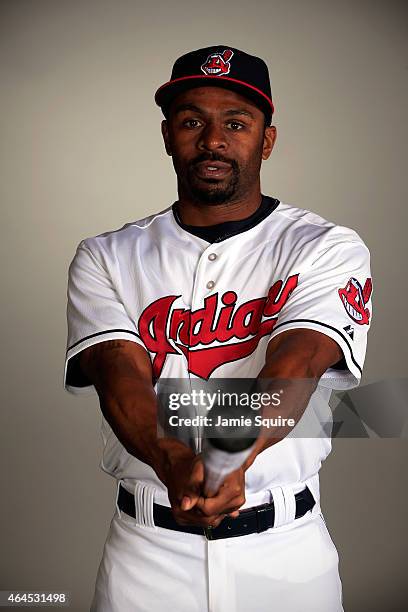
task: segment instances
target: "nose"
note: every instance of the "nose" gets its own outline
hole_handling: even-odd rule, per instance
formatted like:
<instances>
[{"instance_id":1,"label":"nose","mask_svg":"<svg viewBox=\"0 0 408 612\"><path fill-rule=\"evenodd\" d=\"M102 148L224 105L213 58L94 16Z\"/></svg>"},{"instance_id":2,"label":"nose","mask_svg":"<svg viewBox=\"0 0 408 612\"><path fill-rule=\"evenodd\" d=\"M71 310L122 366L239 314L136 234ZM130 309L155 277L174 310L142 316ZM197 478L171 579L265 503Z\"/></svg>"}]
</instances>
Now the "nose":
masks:
<instances>
[{"instance_id":1,"label":"nose","mask_svg":"<svg viewBox=\"0 0 408 612\"><path fill-rule=\"evenodd\" d=\"M215 122L208 122L205 127L201 132L198 142L198 148L201 150L206 150L210 151L221 150L225 149L227 146L227 141L225 131L221 125Z\"/></svg>"}]
</instances>

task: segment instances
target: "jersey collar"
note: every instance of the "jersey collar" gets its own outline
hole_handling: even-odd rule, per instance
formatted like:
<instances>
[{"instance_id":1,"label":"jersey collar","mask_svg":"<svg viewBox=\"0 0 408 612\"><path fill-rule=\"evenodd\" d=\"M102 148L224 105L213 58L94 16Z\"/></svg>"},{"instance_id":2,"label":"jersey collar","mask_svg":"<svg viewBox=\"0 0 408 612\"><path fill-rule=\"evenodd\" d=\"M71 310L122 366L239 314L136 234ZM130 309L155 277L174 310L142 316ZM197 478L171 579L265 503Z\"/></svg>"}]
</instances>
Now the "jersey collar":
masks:
<instances>
[{"instance_id":1,"label":"jersey collar","mask_svg":"<svg viewBox=\"0 0 408 612\"><path fill-rule=\"evenodd\" d=\"M255 212L248 217L244 219L236 221L228 221L209 226L196 226L184 224L181 220L176 202L172 205L172 209L175 220L180 227L186 231L210 243L221 242L233 236L244 232L252 228L261 222L275 210L280 202L279 200L262 194L261 204Z\"/></svg>"}]
</instances>

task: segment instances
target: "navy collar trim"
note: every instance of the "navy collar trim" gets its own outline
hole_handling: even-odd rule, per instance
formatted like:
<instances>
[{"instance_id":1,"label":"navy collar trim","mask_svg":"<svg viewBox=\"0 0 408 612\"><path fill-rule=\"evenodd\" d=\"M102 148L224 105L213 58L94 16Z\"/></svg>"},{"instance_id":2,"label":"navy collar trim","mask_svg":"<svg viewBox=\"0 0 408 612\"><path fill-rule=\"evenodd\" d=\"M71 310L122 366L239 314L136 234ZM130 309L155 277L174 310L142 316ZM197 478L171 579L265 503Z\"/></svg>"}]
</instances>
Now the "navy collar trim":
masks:
<instances>
[{"instance_id":1,"label":"navy collar trim","mask_svg":"<svg viewBox=\"0 0 408 612\"><path fill-rule=\"evenodd\" d=\"M280 202L278 199L268 196L262 195L261 203L257 210L251 215L245 219L234 221L228 221L210 226L196 226L184 224L181 220L178 210L177 203L172 204L172 209L174 217L177 223L181 228L190 233L211 243L220 242L235 235L242 233L252 228L261 222L275 210Z\"/></svg>"}]
</instances>

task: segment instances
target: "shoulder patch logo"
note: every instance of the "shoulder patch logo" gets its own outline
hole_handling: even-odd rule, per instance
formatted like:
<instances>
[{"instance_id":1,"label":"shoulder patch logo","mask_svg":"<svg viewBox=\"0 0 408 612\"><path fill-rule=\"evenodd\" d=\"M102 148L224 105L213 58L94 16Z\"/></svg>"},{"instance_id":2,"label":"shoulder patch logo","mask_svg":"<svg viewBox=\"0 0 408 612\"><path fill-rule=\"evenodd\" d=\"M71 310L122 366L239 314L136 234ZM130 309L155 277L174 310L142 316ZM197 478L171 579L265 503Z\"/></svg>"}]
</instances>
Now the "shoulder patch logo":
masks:
<instances>
[{"instance_id":1,"label":"shoulder patch logo","mask_svg":"<svg viewBox=\"0 0 408 612\"><path fill-rule=\"evenodd\" d=\"M367 278L364 287L362 287L358 280L352 277L349 280L345 287L338 290L339 295L345 309L351 319L360 325L368 324L370 319L371 314L368 308L365 307L369 300L372 292L372 282L371 278Z\"/></svg>"},{"instance_id":2,"label":"shoulder patch logo","mask_svg":"<svg viewBox=\"0 0 408 612\"><path fill-rule=\"evenodd\" d=\"M233 55L233 51L229 49L225 49L222 54L220 53L214 53L209 55L205 63L201 65L201 70L208 76L221 76L225 75L229 73L231 68L230 60Z\"/></svg>"}]
</instances>

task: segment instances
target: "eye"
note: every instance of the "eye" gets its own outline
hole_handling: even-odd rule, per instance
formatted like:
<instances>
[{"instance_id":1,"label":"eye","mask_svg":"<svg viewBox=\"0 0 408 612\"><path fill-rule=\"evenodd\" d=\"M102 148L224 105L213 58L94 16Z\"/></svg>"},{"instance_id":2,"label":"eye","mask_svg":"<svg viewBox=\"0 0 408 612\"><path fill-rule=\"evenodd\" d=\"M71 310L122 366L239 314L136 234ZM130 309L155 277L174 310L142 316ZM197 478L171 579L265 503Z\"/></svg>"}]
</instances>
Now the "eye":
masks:
<instances>
[{"instance_id":1,"label":"eye","mask_svg":"<svg viewBox=\"0 0 408 612\"><path fill-rule=\"evenodd\" d=\"M188 128L193 129L201 125L198 119L185 119L187 120L183 121L183 126L187 127Z\"/></svg>"},{"instance_id":2,"label":"eye","mask_svg":"<svg viewBox=\"0 0 408 612\"><path fill-rule=\"evenodd\" d=\"M232 120L227 123L227 124L232 130L233 131L238 131L242 129L244 129L245 126L241 123L235 120Z\"/></svg>"}]
</instances>

